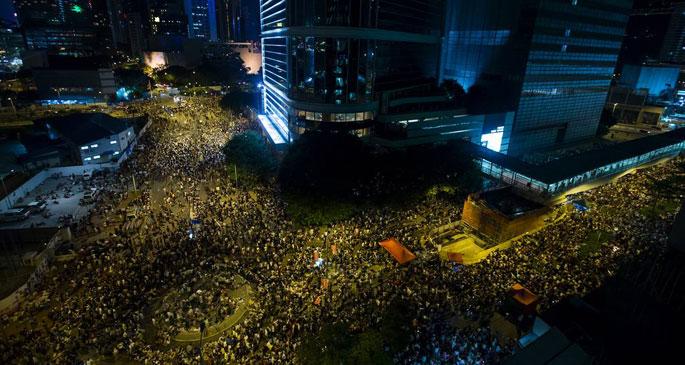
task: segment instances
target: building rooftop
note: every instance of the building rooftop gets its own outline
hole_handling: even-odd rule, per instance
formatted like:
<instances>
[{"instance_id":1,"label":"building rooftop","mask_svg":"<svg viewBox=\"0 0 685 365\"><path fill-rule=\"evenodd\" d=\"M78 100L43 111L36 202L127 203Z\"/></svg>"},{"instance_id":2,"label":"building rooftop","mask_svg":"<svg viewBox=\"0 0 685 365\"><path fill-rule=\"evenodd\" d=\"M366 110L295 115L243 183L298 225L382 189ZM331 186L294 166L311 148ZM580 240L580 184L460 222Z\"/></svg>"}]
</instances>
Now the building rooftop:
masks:
<instances>
[{"instance_id":1,"label":"building rooftop","mask_svg":"<svg viewBox=\"0 0 685 365\"><path fill-rule=\"evenodd\" d=\"M479 156L486 160L546 184L552 184L616 162L641 155L657 149L685 141L685 129L677 129L672 131L612 145L608 145L598 149L588 151L574 155L560 158L541 165L535 165L522 161L517 158L492 151L480 146L476 146L476 151Z\"/></svg>"},{"instance_id":2,"label":"building rooftop","mask_svg":"<svg viewBox=\"0 0 685 365\"><path fill-rule=\"evenodd\" d=\"M536 202L529 200L514 193L512 187L506 187L492 190L488 190L478 194L476 198L482 201L491 208L511 218L515 218L528 212L543 208L544 206Z\"/></svg>"},{"instance_id":3,"label":"building rooftop","mask_svg":"<svg viewBox=\"0 0 685 365\"><path fill-rule=\"evenodd\" d=\"M103 113L78 113L65 116L47 118L39 120L38 123L44 123L48 128L57 130L60 134L73 143L77 145L81 145L116 134L120 133L130 127L129 119L124 119L116 118Z\"/></svg>"}]
</instances>

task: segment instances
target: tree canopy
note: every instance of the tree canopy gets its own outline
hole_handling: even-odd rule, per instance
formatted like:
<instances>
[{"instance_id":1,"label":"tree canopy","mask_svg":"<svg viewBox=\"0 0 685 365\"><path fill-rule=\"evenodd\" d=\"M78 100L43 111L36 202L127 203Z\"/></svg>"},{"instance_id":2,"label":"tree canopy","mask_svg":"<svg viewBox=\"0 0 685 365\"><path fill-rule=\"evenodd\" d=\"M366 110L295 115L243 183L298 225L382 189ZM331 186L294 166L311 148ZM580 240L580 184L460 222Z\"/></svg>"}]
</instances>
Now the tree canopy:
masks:
<instances>
[{"instance_id":1,"label":"tree canopy","mask_svg":"<svg viewBox=\"0 0 685 365\"><path fill-rule=\"evenodd\" d=\"M276 161L274 157L259 134L254 131L249 131L235 135L225 146L224 153L228 163L234 164L242 170L250 172L261 178L268 178L276 169Z\"/></svg>"},{"instance_id":2,"label":"tree canopy","mask_svg":"<svg viewBox=\"0 0 685 365\"><path fill-rule=\"evenodd\" d=\"M259 93L253 93L241 90L234 90L225 95L222 99L220 103L222 108L227 109L234 111L239 111L243 108L247 106L257 108L259 100Z\"/></svg>"},{"instance_id":3,"label":"tree canopy","mask_svg":"<svg viewBox=\"0 0 685 365\"><path fill-rule=\"evenodd\" d=\"M279 174L279 181L285 192L330 195L341 198L364 199L391 195L401 192L422 191L435 184L448 183L458 185L465 190L477 190L480 183L467 142L455 141L440 145L427 145L398 150L373 149L352 135L340 133L309 132L302 136L290 147L282 162Z\"/></svg>"}]
</instances>

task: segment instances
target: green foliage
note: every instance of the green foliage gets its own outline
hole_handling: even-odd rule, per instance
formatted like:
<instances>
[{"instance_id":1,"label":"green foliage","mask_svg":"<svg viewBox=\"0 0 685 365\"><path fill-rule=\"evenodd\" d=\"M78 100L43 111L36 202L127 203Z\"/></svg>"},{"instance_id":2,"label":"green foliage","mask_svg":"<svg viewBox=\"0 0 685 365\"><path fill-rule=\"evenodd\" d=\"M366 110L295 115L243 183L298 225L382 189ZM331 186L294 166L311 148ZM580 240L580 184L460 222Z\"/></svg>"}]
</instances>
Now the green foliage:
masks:
<instances>
[{"instance_id":1,"label":"green foliage","mask_svg":"<svg viewBox=\"0 0 685 365\"><path fill-rule=\"evenodd\" d=\"M153 80L144 73L142 69L136 68L126 68L122 67L114 70L114 74L117 81L117 85L128 88L140 90L146 90L150 82L153 86L154 84Z\"/></svg>"},{"instance_id":2,"label":"green foliage","mask_svg":"<svg viewBox=\"0 0 685 365\"><path fill-rule=\"evenodd\" d=\"M657 217L661 214L667 212L676 212L680 208L680 204L676 201L669 200L663 199L655 200L655 204L644 206L640 209L640 213L649 219L653 219Z\"/></svg>"},{"instance_id":3,"label":"green foliage","mask_svg":"<svg viewBox=\"0 0 685 365\"><path fill-rule=\"evenodd\" d=\"M242 66L242 61L235 57L229 57L221 62L212 62L206 61L194 69L190 69L180 66L172 66L155 71L154 75L154 79L161 83L169 84L176 87L203 86L208 86L224 84L232 84L247 79L246 73Z\"/></svg>"},{"instance_id":4,"label":"green foliage","mask_svg":"<svg viewBox=\"0 0 685 365\"><path fill-rule=\"evenodd\" d=\"M345 325L340 323L326 326L317 334L306 338L299 350L298 357L301 363L306 365L311 364L333 365L348 364L392 364L392 359L389 354L384 351L383 344L383 336L379 331L371 330L358 334L351 334Z\"/></svg>"},{"instance_id":5,"label":"green foliage","mask_svg":"<svg viewBox=\"0 0 685 365\"><path fill-rule=\"evenodd\" d=\"M434 185L443 185L441 189L455 196L455 192L466 193L478 190L481 185L481 178L466 143L457 141L435 146L419 146L401 150L390 150L374 149L352 135L340 133L309 132L302 136L290 147L281 164L278 176L279 183L290 202L289 212L299 224L328 224L339 218L344 218L354 213L354 208L372 203L376 205L389 204L405 204L424 197Z\"/></svg>"},{"instance_id":6,"label":"green foliage","mask_svg":"<svg viewBox=\"0 0 685 365\"><path fill-rule=\"evenodd\" d=\"M312 132L301 136L289 149L282 162L279 174L279 181L286 192L327 195L334 195L342 197L349 196L354 188L360 185L361 179L369 174L368 159L370 155L368 148L356 137L346 134L328 134Z\"/></svg>"},{"instance_id":7,"label":"green foliage","mask_svg":"<svg viewBox=\"0 0 685 365\"><path fill-rule=\"evenodd\" d=\"M231 110L235 112L239 112L242 108L247 107L251 107L256 108L258 104L259 93L252 93L240 90L235 90L225 95L222 99L220 103L221 107L225 109Z\"/></svg>"},{"instance_id":8,"label":"green foliage","mask_svg":"<svg viewBox=\"0 0 685 365\"><path fill-rule=\"evenodd\" d=\"M318 132L311 132L304 135L291 146L282 162L279 174L279 181L284 191L292 193L319 194L324 197L331 197L361 201L377 198L385 198L401 193L423 192L436 184L444 183L454 185L460 190L469 191L476 190L480 185L480 176L465 143L457 141L435 146L419 146L401 150L374 150L352 135L346 134L330 134Z\"/></svg>"},{"instance_id":9,"label":"green foliage","mask_svg":"<svg viewBox=\"0 0 685 365\"><path fill-rule=\"evenodd\" d=\"M259 134L253 131L247 131L247 132L235 135L224 147L223 151L229 164L234 164L243 171L249 172L261 178L267 179L275 172L277 164L274 157Z\"/></svg>"},{"instance_id":10,"label":"green foliage","mask_svg":"<svg viewBox=\"0 0 685 365\"><path fill-rule=\"evenodd\" d=\"M346 354L353 345L353 340L344 324L338 323L339 324L329 325L323 328L320 333L314 336L308 336L302 344L298 354L301 363L306 364L318 364L327 365L325 364L337 365L344 362Z\"/></svg>"}]
</instances>

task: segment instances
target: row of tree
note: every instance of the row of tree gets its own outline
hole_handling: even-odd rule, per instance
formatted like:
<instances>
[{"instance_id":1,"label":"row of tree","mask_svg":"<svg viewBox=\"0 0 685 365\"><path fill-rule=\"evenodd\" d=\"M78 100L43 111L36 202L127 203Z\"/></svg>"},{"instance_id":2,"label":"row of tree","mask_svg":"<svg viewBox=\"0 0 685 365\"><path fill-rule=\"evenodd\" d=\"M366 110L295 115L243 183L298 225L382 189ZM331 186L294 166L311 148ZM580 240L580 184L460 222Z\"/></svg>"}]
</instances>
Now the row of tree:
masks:
<instances>
[{"instance_id":1,"label":"row of tree","mask_svg":"<svg viewBox=\"0 0 685 365\"><path fill-rule=\"evenodd\" d=\"M224 147L229 164L234 164L243 172L247 172L263 180L277 183L292 207L290 213L296 215L308 208L320 218L299 220L307 224L319 224L337 216L334 212L335 203L347 213L353 213L348 207L370 204L402 203L424 195L432 186L447 185L462 193L478 190L482 183L467 142L454 141L439 145L428 145L392 150L371 146L354 136L344 133L308 132L292 143L279 165L271 151L257 132L251 131L236 136Z\"/></svg>"}]
</instances>

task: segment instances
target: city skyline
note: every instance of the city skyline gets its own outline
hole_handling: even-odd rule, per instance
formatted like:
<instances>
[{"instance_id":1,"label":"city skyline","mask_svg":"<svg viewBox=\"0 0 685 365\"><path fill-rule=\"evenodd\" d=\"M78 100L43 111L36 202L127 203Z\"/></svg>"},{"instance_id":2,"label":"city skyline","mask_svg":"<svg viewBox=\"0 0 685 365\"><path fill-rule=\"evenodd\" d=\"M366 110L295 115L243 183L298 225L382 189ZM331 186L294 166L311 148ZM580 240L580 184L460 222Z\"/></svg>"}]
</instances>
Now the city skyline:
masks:
<instances>
[{"instance_id":1,"label":"city skyline","mask_svg":"<svg viewBox=\"0 0 685 365\"><path fill-rule=\"evenodd\" d=\"M641 0L12 0L18 18L0 28L0 364L177 364L416 365L670 364L678 358L685 319L685 74L685 1ZM1 18L12 18L14 10L2 1Z\"/></svg>"}]
</instances>

